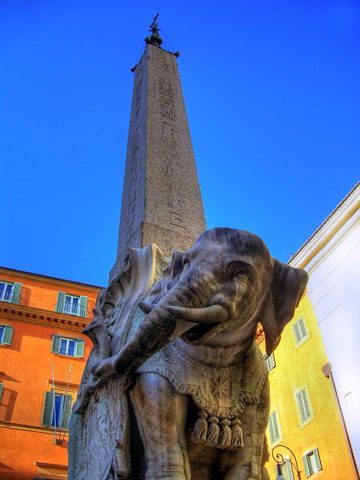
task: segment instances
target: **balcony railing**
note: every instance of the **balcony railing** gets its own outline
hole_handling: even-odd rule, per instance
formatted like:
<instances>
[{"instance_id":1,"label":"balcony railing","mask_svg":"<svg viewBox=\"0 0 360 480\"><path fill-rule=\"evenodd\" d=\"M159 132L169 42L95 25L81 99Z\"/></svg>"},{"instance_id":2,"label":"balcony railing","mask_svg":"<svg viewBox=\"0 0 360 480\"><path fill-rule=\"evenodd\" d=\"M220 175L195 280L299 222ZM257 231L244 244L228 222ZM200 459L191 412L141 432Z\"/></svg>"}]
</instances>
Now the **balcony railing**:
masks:
<instances>
[{"instance_id":1,"label":"balcony railing","mask_svg":"<svg viewBox=\"0 0 360 480\"><path fill-rule=\"evenodd\" d=\"M87 318L88 314L88 312L86 308L82 306L74 304L66 303L57 303L55 307L55 311L58 312L81 317Z\"/></svg>"}]
</instances>

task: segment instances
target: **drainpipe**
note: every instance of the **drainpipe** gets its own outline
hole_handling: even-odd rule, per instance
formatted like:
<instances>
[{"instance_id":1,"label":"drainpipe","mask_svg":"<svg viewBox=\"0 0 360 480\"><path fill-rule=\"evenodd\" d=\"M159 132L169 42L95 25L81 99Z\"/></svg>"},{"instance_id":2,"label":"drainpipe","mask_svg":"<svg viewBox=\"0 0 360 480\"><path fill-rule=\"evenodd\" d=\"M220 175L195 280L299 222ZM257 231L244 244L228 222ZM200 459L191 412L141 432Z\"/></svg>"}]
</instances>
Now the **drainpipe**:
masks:
<instances>
[{"instance_id":1,"label":"drainpipe","mask_svg":"<svg viewBox=\"0 0 360 480\"><path fill-rule=\"evenodd\" d=\"M322 367L322 371L326 378L330 378L331 383L336 401L345 437L347 445L355 474L356 480L360 480L359 473L356 461L348 432L343 414L339 399L332 372L331 364L327 363Z\"/></svg>"}]
</instances>

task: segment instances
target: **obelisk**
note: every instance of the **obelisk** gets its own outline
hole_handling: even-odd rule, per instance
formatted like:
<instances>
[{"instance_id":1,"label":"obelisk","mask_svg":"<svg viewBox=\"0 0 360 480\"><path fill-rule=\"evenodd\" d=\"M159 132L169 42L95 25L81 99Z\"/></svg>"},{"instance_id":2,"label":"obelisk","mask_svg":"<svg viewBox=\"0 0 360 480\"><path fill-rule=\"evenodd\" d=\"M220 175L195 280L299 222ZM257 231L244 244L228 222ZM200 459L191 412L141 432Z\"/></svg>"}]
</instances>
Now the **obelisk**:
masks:
<instances>
[{"instance_id":1,"label":"obelisk","mask_svg":"<svg viewBox=\"0 0 360 480\"><path fill-rule=\"evenodd\" d=\"M196 239L206 228L206 224L186 112L177 64L177 55L164 50L160 46L162 42L156 22L157 15L151 25L151 37L146 39L147 45L140 62L136 64L128 140L116 263L110 273L110 281L118 274L123 264L124 258L129 247L141 248L151 243L156 243L165 255L170 256L174 250L185 250L190 249Z\"/></svg>"}]
</instances>

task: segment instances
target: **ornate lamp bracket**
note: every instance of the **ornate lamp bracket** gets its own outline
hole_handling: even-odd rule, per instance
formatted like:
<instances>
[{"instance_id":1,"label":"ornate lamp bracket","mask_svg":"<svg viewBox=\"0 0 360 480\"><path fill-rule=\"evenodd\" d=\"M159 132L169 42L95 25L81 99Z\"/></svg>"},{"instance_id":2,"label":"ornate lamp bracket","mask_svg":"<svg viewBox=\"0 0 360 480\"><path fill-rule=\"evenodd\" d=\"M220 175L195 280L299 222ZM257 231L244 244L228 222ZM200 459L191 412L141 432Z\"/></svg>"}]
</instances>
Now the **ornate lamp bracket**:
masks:
<instances>
[{"instance_id":1,"label":"ornate lamp bracket","mask_svg":"<svg viewBox=\"0 0 360 480\"><path fill-rule=\"evenodd\" d=\"M297 474L298 479L301 480L301 472L298 467L298 463L295 455L293 451L288 447L280 444L275 446L272 450L272 456L276 464L278 475L277 479L281 480L281 479L285 478L281 476L280 477L281 473L280 467L286 462L286 460L290 461L292 468L294 468ZM288 450L291 454L293 458L293 460L292 461L291 457L288 459L284 459L284 457L282 453L276 453L275 455L275 450L279 448L282 448Z\"/></svg>"}]
</instances>

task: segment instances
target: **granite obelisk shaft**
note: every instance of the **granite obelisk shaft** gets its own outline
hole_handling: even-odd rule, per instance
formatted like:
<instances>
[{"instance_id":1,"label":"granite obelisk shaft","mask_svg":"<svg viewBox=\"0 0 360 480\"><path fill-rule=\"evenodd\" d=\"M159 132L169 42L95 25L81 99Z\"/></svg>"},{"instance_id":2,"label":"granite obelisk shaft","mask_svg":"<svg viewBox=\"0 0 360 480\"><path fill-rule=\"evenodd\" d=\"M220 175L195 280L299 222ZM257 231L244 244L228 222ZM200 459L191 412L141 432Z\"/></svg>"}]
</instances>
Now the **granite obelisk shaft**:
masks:
<instances>
[{"instance_id":1,"label":"granite obelisk shaft","mask_svg":"<svg viewBox=\"0 0 360 480\"><path fill-rule=\"evenodd\" d=\"M195 240L206 228L206 224L195 162L178 69L175 55L149 43L135 70L135 74L127 152L116 263L110 273L110 280L120 271L128 247L141 248L153 242L159 246L165 255L170 256L175 249L186 250L192 246Z\"/></svg>"}]
</instances>

